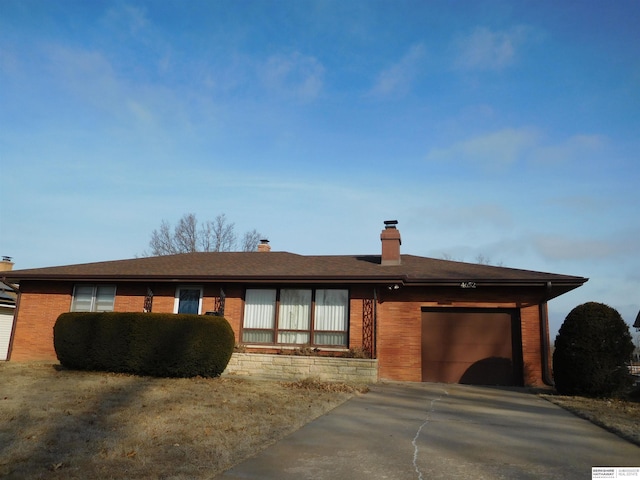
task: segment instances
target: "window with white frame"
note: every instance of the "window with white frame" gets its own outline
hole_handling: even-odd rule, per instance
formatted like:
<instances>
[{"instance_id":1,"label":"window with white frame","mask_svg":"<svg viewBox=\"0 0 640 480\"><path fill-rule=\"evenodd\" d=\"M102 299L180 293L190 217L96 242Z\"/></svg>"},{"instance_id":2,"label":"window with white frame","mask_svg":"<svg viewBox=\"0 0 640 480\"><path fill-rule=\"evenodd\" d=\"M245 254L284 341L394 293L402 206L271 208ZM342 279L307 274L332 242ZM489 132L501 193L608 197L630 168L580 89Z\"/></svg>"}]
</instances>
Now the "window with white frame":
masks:
<instances>
[{"instance_id":1,"label":"window with white frame","mask_svg":"<svg viewBox=\"0 0 640 480\"><path fill-rule=\"evenodd\" d=\"M195 314L200 314L202 309L202 301L203 289L199 286L180 286L176 288L174 304L174 313Z\"/></svg>"},{"instance_id":2,"label":"window with white frame","mask_svg":"<svg viewBox=\"0 0 640 480\"><path fill-rule=\"evenodd\" d=\"M71 312L96 312L113 311L115 302L116 286L112 285L79 284L74 286L74 290L71 307Z\"/></svg>"},{"instance_id":3,"label":"window with white frame","mask_svg":"<svg viewBox=\"0 0 640 480\"><path fill-rule=\"evenodd\" d=\"M246 343L281 344L299 345L309 344L317 346L339 346L346 347L348 343L348 309L349 297L347 289L292 289L285 288L281 289L246 289L242 341Z\"/></svg>"}]
</instances>

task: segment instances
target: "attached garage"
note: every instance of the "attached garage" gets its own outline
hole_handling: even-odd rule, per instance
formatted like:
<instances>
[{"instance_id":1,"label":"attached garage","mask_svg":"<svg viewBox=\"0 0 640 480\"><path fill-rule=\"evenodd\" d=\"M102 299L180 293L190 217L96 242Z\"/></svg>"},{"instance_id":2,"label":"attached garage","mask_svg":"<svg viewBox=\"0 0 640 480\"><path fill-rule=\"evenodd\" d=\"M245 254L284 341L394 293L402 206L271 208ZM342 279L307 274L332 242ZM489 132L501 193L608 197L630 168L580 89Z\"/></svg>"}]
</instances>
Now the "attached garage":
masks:
<instances>
[{"instance_id":1,"label":"attached garage","mask_svg":"<svg viewBox=\"0 0 640 480\"><path fill-rule=\"evenodd\" d=\"M421 350L422 354L422 381L484 385L523 385L522 355L520 345L520 322L518 310L508 309L457 308L422 308Z\"/></svg>"}]
</instances>

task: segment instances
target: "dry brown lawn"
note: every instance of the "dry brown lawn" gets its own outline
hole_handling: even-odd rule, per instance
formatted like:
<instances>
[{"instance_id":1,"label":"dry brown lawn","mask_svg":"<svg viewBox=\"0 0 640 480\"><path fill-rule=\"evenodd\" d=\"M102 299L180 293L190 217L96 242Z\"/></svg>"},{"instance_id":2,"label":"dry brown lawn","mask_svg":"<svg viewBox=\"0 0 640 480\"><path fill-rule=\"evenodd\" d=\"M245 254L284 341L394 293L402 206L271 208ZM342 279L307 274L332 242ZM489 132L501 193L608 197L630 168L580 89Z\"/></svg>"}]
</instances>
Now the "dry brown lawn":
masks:
<instances>
[{"instance_id":1,"label":"dry brown lawn","mask_svg":"<svg viewBox=\"0 0 640 480\"><path fill-rule=\"evenodd\" d=\"M225 377L212 379L165 379L114 374L70 371L51 364L0 362L0 477L10 479L123 479L209 479L276 441L367 388L360 386L307 381L291 383Z\"/></svg>"},{"instance_id":2,"label":"dry brown lawn","mask_svg":"<svg viewBox=\"0 0 640 480\"><path fill-rule=\"evenodd\" d=\"M368 390L362 386L305 381L293 383L225 377L214 379L166 379L113 374L69 371L52 364L0 362L0 479L31 479L209 479L285 436L352 397ZM547 395L542 396L640 445L640 403Z\"/></svg>"},{"instance_id":3,"label":"dry brown lawn","mask_svg":"<svg viewBox=\"0 0 640 480\"><path fill-rule=\"evenodd\" d=\"M600 426L635 444L640 446L640 402L617 399L599 399L580 397L553 395L541 395L548 400L595 424Z\"/></svg>"}]
</instances>

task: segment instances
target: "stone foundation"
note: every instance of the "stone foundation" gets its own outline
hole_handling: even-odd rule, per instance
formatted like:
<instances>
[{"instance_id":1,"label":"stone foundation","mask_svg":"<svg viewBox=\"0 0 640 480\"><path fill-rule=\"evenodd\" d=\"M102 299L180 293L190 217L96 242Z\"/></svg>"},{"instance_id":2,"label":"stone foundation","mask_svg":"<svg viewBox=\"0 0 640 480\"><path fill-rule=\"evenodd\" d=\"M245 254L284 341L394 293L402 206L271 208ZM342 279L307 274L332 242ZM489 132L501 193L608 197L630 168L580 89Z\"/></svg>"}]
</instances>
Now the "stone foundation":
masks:
<instances>
[{"instance_id":1,"label":"stone foundation","mask_svg":"<svg viewBox=\"0 0 640 480\"><path fill-rule=\"evenodd\" d=\"M378 379L378 361L374 359L362 359L310 356L278 355L246 353L234 353L223 375L251 376L290 381L308 378L314 378L324 381L368 383L375 383Z\"/></svg>"}]
</instances>

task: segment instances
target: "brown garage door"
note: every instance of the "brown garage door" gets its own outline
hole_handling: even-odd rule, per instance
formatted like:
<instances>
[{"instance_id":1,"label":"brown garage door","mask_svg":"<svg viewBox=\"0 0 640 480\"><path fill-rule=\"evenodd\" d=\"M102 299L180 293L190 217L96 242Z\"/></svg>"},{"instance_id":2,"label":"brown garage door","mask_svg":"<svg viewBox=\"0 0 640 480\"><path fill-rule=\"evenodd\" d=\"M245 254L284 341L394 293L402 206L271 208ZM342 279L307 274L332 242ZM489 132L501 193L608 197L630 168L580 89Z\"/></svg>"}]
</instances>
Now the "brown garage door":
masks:
<instances>
[{"instance_id":1,"label":"brown garage door","mask_svg":"<svg viewBox=\"0 0 640 480\"><path fill-rule=\"evenodd\" d=\"M432 382L457 383L484 385L519 385L522 381L522 370L519 359L519 327L517 315L514 311L493 309L422 309L422 380Z\"/></svg>"}]
</instances>

